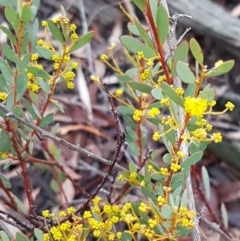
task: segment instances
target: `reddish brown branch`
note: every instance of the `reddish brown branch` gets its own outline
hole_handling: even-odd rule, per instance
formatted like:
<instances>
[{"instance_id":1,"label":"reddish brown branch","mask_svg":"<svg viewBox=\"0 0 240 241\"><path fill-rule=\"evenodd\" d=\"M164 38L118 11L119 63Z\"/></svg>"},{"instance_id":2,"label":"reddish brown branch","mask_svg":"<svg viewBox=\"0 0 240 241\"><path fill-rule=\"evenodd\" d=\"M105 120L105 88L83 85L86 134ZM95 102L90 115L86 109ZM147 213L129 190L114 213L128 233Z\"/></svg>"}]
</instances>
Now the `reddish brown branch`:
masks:
<instances>
[{"instance_id":1,"label":"reddish brown branch","mask_svg":"<svg viewBox=\"0 0 240 241\"><path fill-rule=\"evenodd\" d=\"M197 188L198 193L202 201L206 207L214 222L219 225L220 229L227 235L231 238L231 236L230 234L223 224L215 214L212 209L209 202L206 197L201 188L200 181L201 178L200 177L196 170L196 166L192 166L191 171L194 177L194 178Z\"/></svg>"},{"instance_id":2,"label":"reddish brown branch","mask_svg":"<svg viewBox=\"0 0 240 241\"><path fill-rule=\"evenodd\" d=\"M125 135L121 135L120 131L120 127L118 117L117 111L114 105L113 99L112 98L106 85L107 84L102 83L104 89L107 94L108 99L111 106L111 111L113 115L115 122L115 127L117 139L116 144L116 149L114 158L110 165L107 173L101 182L93 193L82 206L80 206L76 212L76 213L84 211L88 206L91 201L100 191L106 182L107 182L108 178L112 171L115 165L119 160L119 157L121 152L121 148L123 144L125 139Z\"/></svg>"},{"instance_id":3,"label":"reddish brown branch","mask_svg":"<svg viewBox=\"0 0 240 241\"><path fill-rule=\"evenodd\" d=\"M29 178L27 171L26 163L22 156L21 150L19 149L19 145L17 140L13 125L9 120L8 118L5 118L6 128L11 137L12 143L15 150L17 154L18 160L19 160L22 171L23 181L24 181L25 189L29 205L30 211L30 212L34 214L35 212L34 203L32 195L32 190Z\"/></svg>"},{"instance_id":4,"label":"reddish brown branch","mask_svg":"<svg viewBox=\"0 0 240 241\"><path fill-rule=\"evenodd\" d=\"M150 6L149 0L147 0L146 3L146 7L145 14L147 18L152 31L152 33L154 37L158 53L159 53L160 59L160 63L163 69L164 73L166 77L166 80L169 85L172 85L172 79L169 74L167 65L166 65L163 51L158 34L158 30L155 24L152 13Z\"/></svg>"}]
</instances>

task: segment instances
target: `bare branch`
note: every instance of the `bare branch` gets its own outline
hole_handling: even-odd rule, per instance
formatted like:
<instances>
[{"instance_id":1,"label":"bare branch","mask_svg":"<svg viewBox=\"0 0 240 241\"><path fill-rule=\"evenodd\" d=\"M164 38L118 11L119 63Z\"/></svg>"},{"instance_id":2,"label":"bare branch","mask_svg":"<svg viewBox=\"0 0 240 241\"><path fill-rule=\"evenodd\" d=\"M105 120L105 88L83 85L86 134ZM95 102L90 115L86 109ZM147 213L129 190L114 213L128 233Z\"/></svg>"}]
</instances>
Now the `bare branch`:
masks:
<instances>
[{"instance_id":1,"label":"bare branch","mask_svg":"<svg viewBox=\"0 0 240 241\"><path fill-rule=\"evenodd\" d=\"M14 114L9 111L4 104L0 103L0 110L4 111L6 113L5 118L12 118L17 120L27 126L31 128L40 134L44 137L51 139L56 142L67 147L71 150L78 152L87 156L88 157L93 158L93 159L102 163L110 166L112 163L112 162L96 155L90 152L79 146L75 145L72 144L52 134L33 124L28 121L28 120L21 118ZM115 164L114 167L116 169L120 171L122 171L126 169L117 164Z\"/></svg>"}]
</instances>

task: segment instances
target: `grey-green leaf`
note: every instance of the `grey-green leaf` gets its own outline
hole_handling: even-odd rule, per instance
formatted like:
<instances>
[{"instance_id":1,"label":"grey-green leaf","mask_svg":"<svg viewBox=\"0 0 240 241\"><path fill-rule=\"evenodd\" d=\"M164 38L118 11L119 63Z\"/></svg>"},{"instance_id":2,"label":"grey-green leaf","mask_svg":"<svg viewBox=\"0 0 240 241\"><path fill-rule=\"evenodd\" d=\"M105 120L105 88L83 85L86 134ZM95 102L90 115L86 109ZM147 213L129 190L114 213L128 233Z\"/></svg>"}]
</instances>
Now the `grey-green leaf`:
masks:
<instances>
[{"instance_id":1,"label":"grey-green leaf","mask_svg":"<svg viewBox=\"0 0 240 241\"><path fill-rule=\"evenodd\" d=\"M70 49L69 52L70 53L71 53L79 49L89 42L92 38L94 36L94 32L89 32L79 38Z\"/></svg>"},{"instance_id":2,"label":"grey-green leaf","mask_svg":"<svg viewBox=\"0 0 240 241\"><path fill-rule=\"evenodd\" d=\"M131 52L136 53L141 51L143 52L145 57L150 58L156 56L157 54L153 49L148 46L144 45L143 43L136 39L130 36L122 36L120 39L121 42L123 46Z\"/></svg>"},{"instance_id":3,"label":"grey-green leaf","mask_svg":"<svg viewBox=\"0 0 240 241\"><path fill-rule=\"evenodd\" d=\"M183 61L178 61L176 65L176 72L178 76L184 83L191 84L195 83L196 78L195 77L195 76L191 70L186 63L182 62Z\"/></svg>"},{"instance_id":4,"label":"grey-green leaf","mask_svg":"<svg viewBox=\"0 0 240 241\"><path fill-rule=\"evenodd\" d=\"M203 52L199 44L196 40L195 38L191 38L190 41L189 46L190 44L190 49L193 56L198 63L203 64L204 58Z\"/></svg>"},{"instance_id":5,"label":"grey-green leaf","mask_svg":"<svg viewBox=\"0 0 240 241\"><path fill-rule=\"evenodd\" d=\"M234 66L235 62L234 60L230 60L228 61L227 61L223 63L217 67L216 67L212 70L207 73L206 76L207 77L213 77L222 75L228 73Z\"/></svg>"},{"instance_id":6,"label":"grey-green leaf","mask_svg":"<svg viewBox=\"0 0 240 241\"><path fill-rule=\"evenodd\" d=\"M184 107L184 105L183 101L179 95L175 92L173 88L168 85L167 83L163 82L162 84L162 88L166 96L168 96L173 102L182 107Z\"/></svg>"},{"instance_id":7,"label":"grey-green leaf","mask_svg":"<svg viewBox=\"0 0 240 241\"><path fill-rule=\"evenodd\" d=\"M184 168L188 167L195 164L200 160L201 160L202 156L203 156L203 152L202 151L198 151L200 152L197 152L193 154L181 163L181 167Z\"/></svg>"},{"instance_id":8,"label":"grey-green leaf","mask_svg":"<svg viewBox=\"0 0 240 241\"><path fill-rule=\"evenodd\" d=\"M5 175L0 172L0 178L5 188L10 189L12 186L11 182L5 177Z\"/></svg>"},{"instance_id":9,"label":"grey-green leaf","mask_svg":"<svg viewBox=\"0 0 240 241\"><path fill-rule=\"evenodd\" d=\"M30 241L28 237L21 233L17 233L16 236L16 241Z\"/></svg>"},{"instance_id":10,"label":"grey-green leaf","mask_svg":"<svg viewBox=\"0 0 240 241\"><path fill-rule=\"evenodd\" d=\"M163 45L167 38L169 30L169 19L168 14L164 6L162 5L159 6L157 10L157 24L158 34L160 41L161 45L162 43Z\"/></svg>"},{"instance_id":11,"label":"grey-green leaf","mask_svg":"<svg viewBox=\"0 0 240 241\"><path fill-rule=\"evenodd\" d=\"M0 236L2 240L3 241L10 241L10 240L8 236L4 231L0 231Z\"/></svg>"},{"instance_id":12,"label":"grey-green leaf","mask_svg":"<svg viewBox=\"0 0 240 241\"><path fill-rule=\"evenodd\" d=\"M206 168L203 166L202 169L202 178L205 191L206 198L209 200L210 200L210 181L208 173Z\"/></svg>"},{"instance_id":13,"label":"grey-green leaf","mask_svg":"<svg viewBox=\"0 0 240 241\"><path fill-rule=\"evenodd\" d=\"M161 208L161 214L164 219L170 219L172 215L172 209L168 204L164 204Z\"/></svg>"},{"instance_id":14,"label":"grey-green leaf","mask_svg":"<svg viewBox=\"0 0 240 241\"><path fill-rule=\"evenodd\" d=\"M49 29L53 36L61 43L65 42L64 41L64 40L63 36L60 30L56 24L51 20L49 20L47 21Z\"/></svg>"}]
</instances>

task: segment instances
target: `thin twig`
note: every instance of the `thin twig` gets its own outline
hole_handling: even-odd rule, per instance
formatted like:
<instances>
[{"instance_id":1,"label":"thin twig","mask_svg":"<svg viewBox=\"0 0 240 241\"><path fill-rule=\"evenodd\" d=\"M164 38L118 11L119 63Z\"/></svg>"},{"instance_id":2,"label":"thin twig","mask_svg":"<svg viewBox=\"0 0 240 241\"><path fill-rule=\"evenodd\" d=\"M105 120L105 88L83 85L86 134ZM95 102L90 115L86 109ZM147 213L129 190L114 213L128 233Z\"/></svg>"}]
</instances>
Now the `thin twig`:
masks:
<instances>
[{"instance_id":1,"label":"thin twig","mask_svg":"<svg viewBox=\"0 0 240 241\"><path fill-rule=\"evenodd\" d=\"M4 111L6 113L5 117L8 118L12 118L17 120L20 122L36 131L44 137L51 139L56 142L67 147L71 150L78 152L87 156L88 157L93 158L93 159L102 163L110 166L112 163L112 162L96 155L90 152L79 146L75 145L72 144L52 134L33 124L28 121L28 120L21 118L14 114L9 111L9 110L4 104L0 103L0 110ZM126 170L125 168L117 164L113 166L115 167L114 168L120 171Z\"/></svg>"},{"instance_id":2,"label":"thin twig","mask_svg":"<svg viewBox=\"0 0 240 241\"><path fill-rule=\"evenodd\" d=\"M27 171L27 168L26 163L22 155L18 141L16 137L16 133L12 124L7 117L6 119L5 117L6 129L11 137L12 145L13 143L13 148L15 149L17 156L19 160L22 171L22 173L25 189L26 194L30 210L30 213L34 214L35 216L36 212L32 193L32 189L31 185Z\"/></svg>"},{"instance_id":3,"label":"thin twig","mask_svg":"<svg viewBox=\"0 0 240 241\"><path fill-rule=\"evenodd\" d=\"M125 135L120 133L120 128L119 124L118 115L116 109L114 105L112 96L110 94L108 89L106 85L102 83L104 89L107 94L111 108L112 113L115 121L115 126L117 138L116 145L116 149L114 158L110 166L109 167L108 171L103 179L96 189L90 196L85 203L81 206L80 206L76 212L77 213L82 211L86 209L90 202L100 191L106 182L107 182L108 178L112 171L114 167L117 163L119 161L119 157L121 152L121 149L125 139Z\"/></svg>"},{"instance_id":4,"label":"thin twig","mask_svg":"<svg viewBox=\"0 0 240 241\"><path fill-rule=\"evenodd\" d=\"M236 241L240 239L233 239L231 238L219 228L217 224L212 222L207 219L203 217L200 219L207 224L216 232L223 236L225 240L230 241L234 241L234 240Z\"/></svg>"}]
</instances>

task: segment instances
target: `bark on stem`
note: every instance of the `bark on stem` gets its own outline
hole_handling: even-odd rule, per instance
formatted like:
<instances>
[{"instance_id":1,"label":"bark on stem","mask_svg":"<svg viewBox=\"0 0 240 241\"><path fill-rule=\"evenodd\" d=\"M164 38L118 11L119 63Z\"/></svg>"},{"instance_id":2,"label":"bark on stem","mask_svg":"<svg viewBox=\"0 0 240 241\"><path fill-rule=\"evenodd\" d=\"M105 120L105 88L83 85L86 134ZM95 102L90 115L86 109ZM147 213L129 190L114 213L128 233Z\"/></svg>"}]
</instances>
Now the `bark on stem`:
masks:
<instances>
[{"instance_id":1,"label":"bark on stem","mask_svg":"<svg viewBox=\"0 0 240 241\"><path fill-rule=\"evenodd\" d=\"M196 210L194 196L192 187L191 178L190 173L185 183L185 188L187 189L188 199L188 208L196 213ZM174 26L170 26L170 29L168 39L170 57L173 54L172 51L175 51L177 46L177 42L176 35L175 31L176 25ZM201 241L200 234L199 225L199 221L197 217L197 215L194 219L195 225L192 235L192 240L195 241ZM178 107L178 113L180 121L183 127L185 122L184 109L179 106ZM184 152L185 156L185 160L187 158L188 154L188 145L184 140L181 144L179 151L180 151ZM177 77L174 77L173 82L174 87L177 88L182 88L182 84L181 80ZM160 3L165 7L170 17L167 2L166 0L160 0ZM181 132L179 129L177 132L177 142L181 137ZM181 160L184 161L184 159Z\"/></svg>"}]
</instances>

